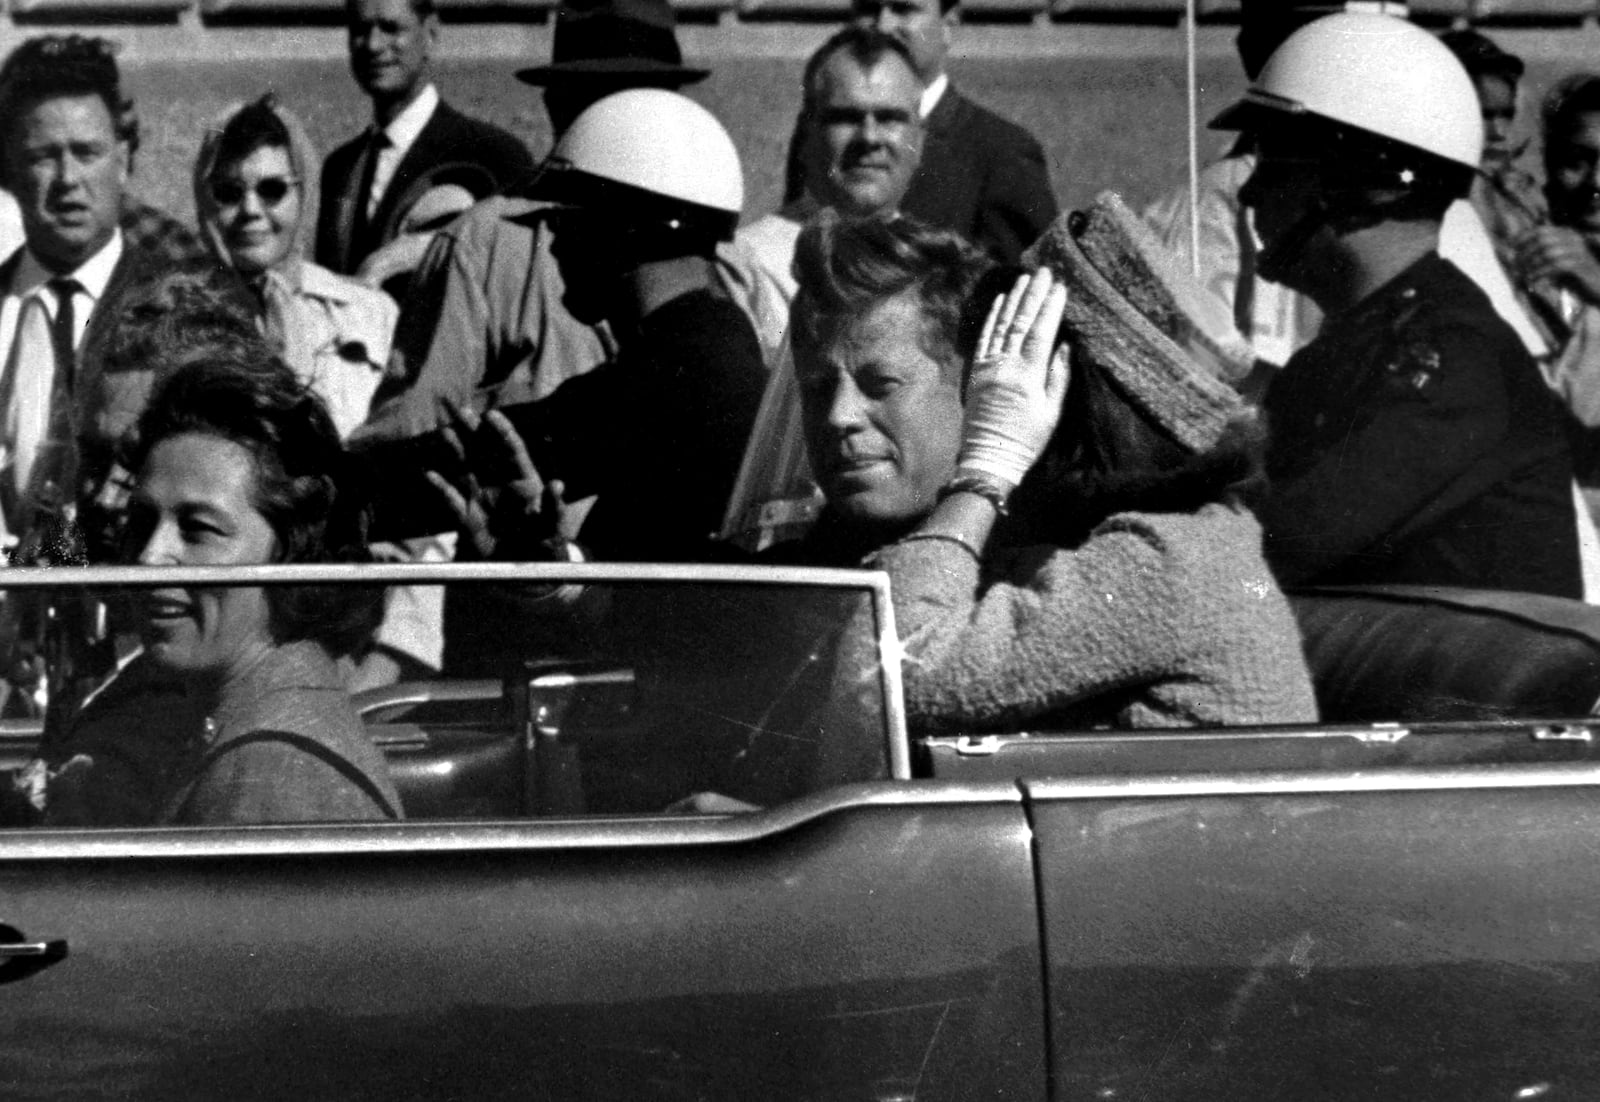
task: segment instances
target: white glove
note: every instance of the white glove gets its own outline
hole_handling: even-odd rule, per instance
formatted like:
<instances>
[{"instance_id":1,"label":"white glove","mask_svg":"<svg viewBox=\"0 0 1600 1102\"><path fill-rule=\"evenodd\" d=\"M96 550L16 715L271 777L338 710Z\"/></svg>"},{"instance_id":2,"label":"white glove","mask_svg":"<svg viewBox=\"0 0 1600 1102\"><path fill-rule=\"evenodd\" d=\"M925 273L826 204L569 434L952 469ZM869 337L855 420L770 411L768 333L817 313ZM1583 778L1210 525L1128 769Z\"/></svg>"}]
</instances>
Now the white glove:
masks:
<instances>
[{"instance_id":1,"label":"white glove","mask_svg":"<svg viewBox=\"0 0 1600 1102\"><path fill-rule=\"evenodd\" d=\"M1058 423L1069 376L1068 347L1056 342L1067 299L1067 289L1042 267L1033 274L1020 276L1011 291L997 297L985 321L973 362L966 406L964 441L958 457L957 478L982 477L996 481L1005 488L1014 488L1042 454Z\"/></svg>"}]
</instances>

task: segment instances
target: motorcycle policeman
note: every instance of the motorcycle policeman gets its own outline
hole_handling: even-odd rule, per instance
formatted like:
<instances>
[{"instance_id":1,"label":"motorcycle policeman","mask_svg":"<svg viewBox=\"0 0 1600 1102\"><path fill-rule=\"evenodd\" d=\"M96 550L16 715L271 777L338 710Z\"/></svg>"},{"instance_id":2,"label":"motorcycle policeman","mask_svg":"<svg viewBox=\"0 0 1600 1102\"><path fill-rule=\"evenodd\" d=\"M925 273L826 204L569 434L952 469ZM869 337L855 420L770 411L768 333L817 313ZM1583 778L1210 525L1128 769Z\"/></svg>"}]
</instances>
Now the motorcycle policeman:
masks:
<instances>
[{"instance_id":1,"label":"motorcycle policeman","mask_svg":"<svg viewBox=\"0 0 1600 1102\"><path fill-rule=\"evenodd\" d=\"M1437 253L1445 209L1471 188L1484 138L1476 93L1460 63L1433 36L1397 17L1343 12L1313 22L1290 36L1274 53L1243 99L1212 123L1216 128L1248 130L1258 137L1262 159L1240 195L1255 214L1262 276L1310 296L1327 317L1317 339L1293 356L1267 389L1269 494L1262 511L1269 559L1285 585L1438 584L1582 596L1571 467L1559 406L1524 347L1471 280Z\"/></svg>"},{"instance_id":2,"label":"motorcycle policeman","mask_svg":"<svg viewBox=\"0 0 1600 1102\"><path fill-rule=\"evenodd\" d=\"M618 345L613 361L564 383L547 399L501 411L525 443L540 477L562 483L568 500L597 495L578 537L586 552L607 560L683 561L698 558L722 516L764 387L766 373L762 352L748 317L724 292L713 268L716 246L732 237L743 205L742 170L733 142L712 114L677 92L633 88L607 97L585 110L564 133L532 188L533 196L559 204L553 250L565 284L564 302L573 316L588 324L606 321Z\"/></svg>"}]
</instances>

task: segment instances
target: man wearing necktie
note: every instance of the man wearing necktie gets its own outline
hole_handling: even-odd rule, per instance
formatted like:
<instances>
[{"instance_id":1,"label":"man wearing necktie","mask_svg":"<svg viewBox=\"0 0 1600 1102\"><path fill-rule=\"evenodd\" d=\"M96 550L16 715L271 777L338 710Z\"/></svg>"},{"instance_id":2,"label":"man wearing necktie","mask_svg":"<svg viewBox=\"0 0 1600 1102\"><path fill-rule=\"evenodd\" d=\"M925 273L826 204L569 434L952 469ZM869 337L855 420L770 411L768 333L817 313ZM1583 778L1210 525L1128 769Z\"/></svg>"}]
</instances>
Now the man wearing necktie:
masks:
<instances>
[{"instance_id":1,"label":"man wearing necktie","mask_svg":"<svg viewBox=\"0 0 1600 1102\"><path fill-rule=\"evenodd\" d=\"M518 139L500 128L462 114L443 101L431 79L431 56L440 31L432 0L347 0L346 9L351 72L372 103L373 123L366 131L331 152L324 162L321 180L322 208L319 213L314 260L337 273L355 275L366 258L400 233L410 210L429 190L447 185L463 188L477 200L523 181L535 167L530 153Z\"/></svg>"},{"instance_id":2,"label":"man wearing necktie","mask_svg":"<svg viewBox=\"0 0 1600 1102\"><path fill-rule=\"evenodd\" d=\"M911 56L923 89L920 106L925 136L919 165L899 209L929 224L958 232L1004 263L1016 263L1020 254L1056 219L1057 205L1044 151L1038 140L1024 128L973 101L950 82L947 60L961 18L959 0L851 0L851 21L859 27L876 29L900 40ZM794 203L807 193L804 160L806 138L801 117L792 136L786 168L784 203Z\"/></svg>"},{"instance_id":3,"label":"man wearing necktie","mask_svg":"<svg viewBox=\"0 0 1600 1102\"><path fill-rule=\"evenodd\" d=\"M105 376L101 362L120 303L130 288L154 276L164 264L127 241L117 226L128 176L129 144L118 74L110 42L75 35L32 38L13 51L0 68L0 170L21 211L25 242L0 264L0 517L3 545L12 547L42 517L72 516L77 504L107 474L116 440L142 407L150 381L147 369Z\"/></svg>"}]
</instances>

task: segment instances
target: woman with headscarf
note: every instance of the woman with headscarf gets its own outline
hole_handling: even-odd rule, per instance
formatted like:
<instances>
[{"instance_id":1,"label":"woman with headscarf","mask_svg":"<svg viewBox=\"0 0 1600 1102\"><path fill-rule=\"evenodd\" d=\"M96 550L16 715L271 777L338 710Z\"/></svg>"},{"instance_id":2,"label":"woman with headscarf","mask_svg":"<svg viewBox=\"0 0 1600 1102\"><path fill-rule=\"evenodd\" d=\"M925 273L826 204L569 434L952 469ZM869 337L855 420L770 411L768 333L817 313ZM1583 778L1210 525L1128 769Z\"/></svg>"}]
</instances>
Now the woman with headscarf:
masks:
<instances>
[{"instance_id":1,"label":"woman with headscarf","mask_svg":"<svg viewBox=\"0 0 1600 1102\"><path fill-rule=\"evenodd\" d=\"M386 294L332 273L304 256L316 223L318 158L299 120L269 93L254 101L228 110L205 132L194 173L195 203L202 235L219 258L238 272L255 291L261 304L261 326L291 369L324 400L342 437L364 421L388 356L399 307Z\"/></svg>"},{"instance_id":2,"label":"woman with headscarf","mask_svg":"<svg viewBox=\"0 0 1600 1102\"><path fill-rule=\"evenodd\" d=\"M342 439L366 419L389 354L399 308L387 294L320 267L305 257L316 224L318 158L299 120L269 93L250 103L229 109L206 131L194 173L195 199L202 232L212 249L253 288L261 304L261 327L284 361L324 402ZM442 662L442 592L436 587L397 587L375 647L356 674L355 687L368 687L437 670ZM425 538L374 547L379 558L409 561L449 558L447 544Z\"/></svg>"}]
</instances>

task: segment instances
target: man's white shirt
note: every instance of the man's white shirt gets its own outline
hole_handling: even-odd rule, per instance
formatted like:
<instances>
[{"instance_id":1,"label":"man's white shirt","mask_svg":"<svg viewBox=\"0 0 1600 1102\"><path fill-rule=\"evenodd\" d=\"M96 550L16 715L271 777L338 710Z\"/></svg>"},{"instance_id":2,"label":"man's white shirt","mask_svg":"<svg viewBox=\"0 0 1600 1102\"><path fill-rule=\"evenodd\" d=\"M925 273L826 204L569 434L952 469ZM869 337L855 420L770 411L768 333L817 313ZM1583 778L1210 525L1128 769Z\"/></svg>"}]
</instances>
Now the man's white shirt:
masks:
<instances>
[{"instance_id":1,"label":"man's white shirt","mask_svg":"<svg viewBox=\"0 0 1600 1102\"><path fill-rule=\"evenodd\" d=\"M54 322L60 307L55 292L47 286L53 278L68 278L79 284L73 295L73 347L80 347L94 309L104 297L114 271L124 252L124 241L120 230L116 230L107 244L79 268L59 276L47 270L24 245L10 283L0 290L0 347L5 354L0 373L0 394L12 396L23 392L48 396L54 385L54 371L60 367L52 359L19 355L18 331L23 312L36 300L50 324ZM17 402L11 402L11 408L0 410L0 465L10 470L31 465L33 456L19 457L14 453L20 434L36 441L43 438L45 425L35 425L32 432L19 434ZM32 417L48 419L48 402L33 404ZM14 378L16 371L44 372L49 377Z\"/></svg>"},{"instance_id":2,"label":"man's white shirt","mask_svg":"<svg viewBox=\"0 0 1600 1102\"><path fill-rule=\"evenodd\" d=\"M372 218L391 183L399 164L415 143L439 106L440 97L435 86L431 82L382 130L388 142L378 153L367 203L366 217Z\"/></svg>"},{"instance_id":3,"label":"man's white shirt","mask_svg":"<svg viewBox=\"0 0 1600 1102\"><path fill-rule=\"evenodd\" d=\"M925 87L921 95L919 106L920 116L926 120L931 115L949 86L949 80L948 75L942 72Z\"/></svg>"}]
</instances>

